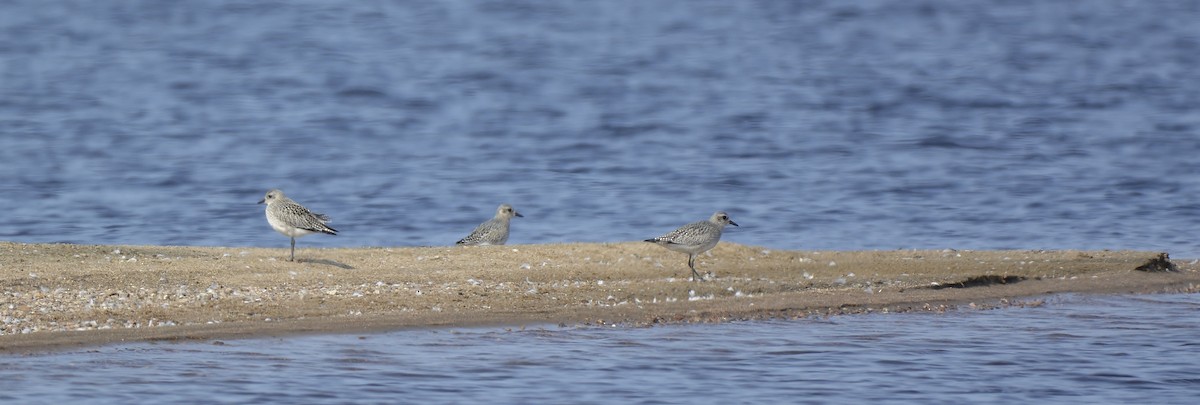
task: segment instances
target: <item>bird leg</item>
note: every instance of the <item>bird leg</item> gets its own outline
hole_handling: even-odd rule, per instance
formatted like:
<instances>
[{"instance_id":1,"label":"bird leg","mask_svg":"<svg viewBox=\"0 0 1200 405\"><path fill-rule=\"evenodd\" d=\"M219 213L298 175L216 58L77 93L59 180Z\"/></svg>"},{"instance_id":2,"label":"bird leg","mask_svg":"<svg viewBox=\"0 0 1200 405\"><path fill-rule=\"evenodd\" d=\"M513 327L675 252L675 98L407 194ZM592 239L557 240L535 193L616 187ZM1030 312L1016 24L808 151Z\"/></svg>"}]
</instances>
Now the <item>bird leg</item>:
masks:
<instances>
[{"instance_id":1,"label":"bird leg","mask_svg":"<svg viewBox=\"0 0 1200 405\"><path fill-rule=\"evenodd\" d=\"M292 237L290 238L291 242L291 256L289 260L294 262L295 239L295 237Z\"/></svg>"},{"instance_id":2,"label":"bird leg","mask_svg":"<svg viewBox=\"0 0 1200 405\"><path fill-rule=\"evenodd\" d=\"M694 263L695 255L689 255L689 260L688 264L693 274L693 280L698 281L703 281L699 274L694 267Z\"/></svg>"}]
</instances>

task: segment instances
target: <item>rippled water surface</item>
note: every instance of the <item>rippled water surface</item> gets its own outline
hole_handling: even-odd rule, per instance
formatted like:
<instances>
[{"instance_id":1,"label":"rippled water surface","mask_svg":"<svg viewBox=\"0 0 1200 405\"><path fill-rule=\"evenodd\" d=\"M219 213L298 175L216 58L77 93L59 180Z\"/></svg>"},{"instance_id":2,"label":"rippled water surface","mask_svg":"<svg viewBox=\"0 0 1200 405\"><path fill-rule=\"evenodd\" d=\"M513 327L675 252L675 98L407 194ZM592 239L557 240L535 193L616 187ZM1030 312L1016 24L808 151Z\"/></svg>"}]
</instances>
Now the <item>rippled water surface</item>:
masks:
<instances>
[{"instance_id":1,"label":"rippled water surface","mask_svg":"<svg viewBox=\"0 0 1200 405\"><path fill-rule=\"evenodd\" d=\"M0 236L11 241L283 247L287 242L270 230L256 201L274 186L316 211L330 214L342 236L305 238L300 246L451 245L506 201L526 215L515 223L512 243L641 240L723 208L741 225L726 240L779 248L830 249L958 248L1122 248L1166 250L1185 258L1200 254L1190 232L1200 216L1200 141L1200 3L1193 1L645 1L561 2L523 1L70 1L8 0L0 4Z\"/></svg>"},{"instance_id":2,"label":"rippled water surface","mask_svg":"<svg viewBox=\"0 0 1200 405\"><path fill-rule=\"evenodd\" d=\"M1043 307L927 314L838 316L825 319L633 328L562 328L426 330L355 336L321 336L179 344L166 343L125 345L52 354L0 357L0 400L17 403L154 402L299 403L394 402L565 403L1126 403L1191 404L1200 392L1200 363L1193 361L1200 344L1200 294L1135 296L1062 296L1048 299Z\"/></svg>"},{"instance_id":3,"label":"rippled water surface","mask_svg":"<svg viewBox=\"0 0 1200 405\"><path fill-rule=\"evenodd\" d=\"M515 220L511 243L640 240L724 209L742 226L729 230L723 240L785 249L1020 248L1155 249L1180 257L1200 257L1193 230L1200 217L1200 1L704 1L97 1L4 0L0 9L0 239L9 241L287 247L266 224L258 200L275 186L314 210L331 215L342 235L305 237L300 247L450 245L507 201L526 216ZM1200 394L1195 361L1198 303L1194 296L1072 298L1037 309L635 329L440 330L200 344L145 344L0 359L0 402L228 402L789 403L803 402L1000 403L1192 403Z\"/></svg>"}]
</instances>

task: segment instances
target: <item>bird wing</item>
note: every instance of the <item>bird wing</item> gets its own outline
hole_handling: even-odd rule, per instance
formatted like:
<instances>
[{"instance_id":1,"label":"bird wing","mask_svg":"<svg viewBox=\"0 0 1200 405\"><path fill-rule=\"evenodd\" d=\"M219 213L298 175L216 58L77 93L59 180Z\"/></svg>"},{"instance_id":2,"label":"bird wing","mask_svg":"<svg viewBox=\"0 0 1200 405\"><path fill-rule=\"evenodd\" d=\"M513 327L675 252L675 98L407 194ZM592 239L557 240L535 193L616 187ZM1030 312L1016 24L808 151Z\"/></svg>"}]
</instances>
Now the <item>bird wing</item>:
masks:
<instances>
[{"instance_id":1,"label":"bird wing","mask_svg":"<svg viewBox=\"0 0 1200 405\"><path fill-rule=\"evenodd\" d=\"M337 230L326 225L325 222L329 221L329 216L322 214L314 213L301 205L296 203L292 203L281 207L287 216L289 221L297 228L314 232L318 232L336 235Z\"/></svg>"},{"instance_id":2,"label":"bird wing","mask_svg":"<svg viewBox=\"0 0 1200 405\"><path fill-rule=\"evenodd\" d=\"M476 244L490 239L489 236L498 230L498 227L495 219L484 222L476 227L470 234L457 242L455 244Z\"/></svg>"},{"instance_id":3,"label":"bird wing","mask_svg":"<svg viewBox=\"0 0 1200 405\"><path fill-rule=\"evenodd\" d=\"M702 240L707 229L707 222L703 221L688 224L665 234L657 238L658 241L670 244L683 244L685 245L701 243L701 238Z\"/></svg>"}]
</instances>

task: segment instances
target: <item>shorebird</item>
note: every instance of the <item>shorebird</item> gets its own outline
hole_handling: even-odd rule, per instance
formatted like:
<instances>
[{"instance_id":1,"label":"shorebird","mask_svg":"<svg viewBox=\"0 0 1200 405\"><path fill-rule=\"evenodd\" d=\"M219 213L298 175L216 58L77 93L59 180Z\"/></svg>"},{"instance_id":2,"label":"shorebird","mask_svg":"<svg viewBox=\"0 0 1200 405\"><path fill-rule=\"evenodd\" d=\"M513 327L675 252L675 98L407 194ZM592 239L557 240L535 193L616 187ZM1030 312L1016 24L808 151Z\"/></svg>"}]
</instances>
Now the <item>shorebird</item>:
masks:
<instances>
[{"instance_id":1,"label":"shorebird","mask_svg":"<svg viewBox=\"0 0 1200 405\"><path fill-rule=\"evenodd\" d=\"M258 204L267 203L265 214L268 222L274 230L290 238L291 242L291 254L289 260L294 262L295 238L314 233L324 233L337 236L337 230L326 225L330 218L326 215L312 212L284 195L283 191L276 189L272 189L266 193L264 199L259 201Z\"/></svg>"},{"instance_id":2,"label":"shorebird","mask_svg":"<svg viewBox=\"0 0 1200 405\"><path fill-rule=\"evenodd\" d=\"M524 217L513 208L508 204L501 204L496 210L494 218L487 220L478 226L466 237L456 242L457 245L503 245L507 242L509 235L510 223L511 217Z\"/></svg>"},{"instance_id":3,"label":"shorebird","mask_svg":"<svg viewBox=\"0 0 1200 405\"><path fill-rule=\"evenodd\" d=\"M708 251L718 244L724 227L728 225L739 226L723 211L717 211L708 220L690 223L659 237L645 240L647 242L651 242L673 251L689 254L688 265L692 272L695 280L702 280L694 265L695 258L701 253Z\"/></svg>"}]
</instances>

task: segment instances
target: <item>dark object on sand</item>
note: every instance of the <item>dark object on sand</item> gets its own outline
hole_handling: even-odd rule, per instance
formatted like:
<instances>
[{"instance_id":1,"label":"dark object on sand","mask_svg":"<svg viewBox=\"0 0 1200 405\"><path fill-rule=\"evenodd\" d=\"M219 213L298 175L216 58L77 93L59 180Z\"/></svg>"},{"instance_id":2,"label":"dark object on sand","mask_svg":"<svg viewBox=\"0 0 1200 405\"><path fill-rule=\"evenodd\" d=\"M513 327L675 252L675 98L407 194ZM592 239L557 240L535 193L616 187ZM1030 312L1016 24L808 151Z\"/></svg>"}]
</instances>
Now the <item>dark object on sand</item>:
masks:
<instances>
[{"instance_id":1,"label":"dark object on sand","mask_svg":"<svg viewBox=\"0 0 1200 405\"><path fill-rule=\"evenodd\" d=\"M1010 284L1025 280L1025 277L1017 276L982 275L969 278L960 282L943 284L929 287L932 289L959 288L967 288L984 286L988 286L996 284Z\"/></svg>"},{"instance_id":2,"label":"dark object on sand","mask_svg":"<svg viewBox=\"0 0 1200 405\"><path fill-rule=\"evenodd\" d=\"M1151 259L1144 264L1135 269L1139 271L1152 272L1177 272L1178 270L1177 266L1169 260L1169 255L1165 251L1156 257Z\"/></svg>"}]
</instances>

